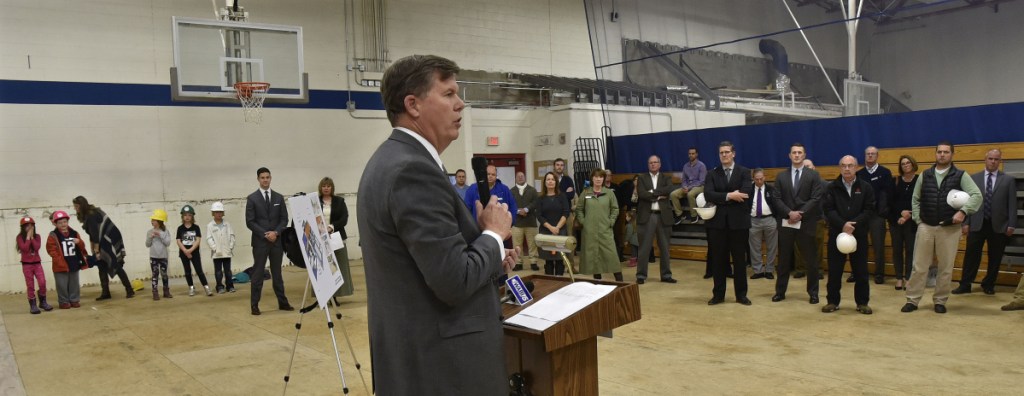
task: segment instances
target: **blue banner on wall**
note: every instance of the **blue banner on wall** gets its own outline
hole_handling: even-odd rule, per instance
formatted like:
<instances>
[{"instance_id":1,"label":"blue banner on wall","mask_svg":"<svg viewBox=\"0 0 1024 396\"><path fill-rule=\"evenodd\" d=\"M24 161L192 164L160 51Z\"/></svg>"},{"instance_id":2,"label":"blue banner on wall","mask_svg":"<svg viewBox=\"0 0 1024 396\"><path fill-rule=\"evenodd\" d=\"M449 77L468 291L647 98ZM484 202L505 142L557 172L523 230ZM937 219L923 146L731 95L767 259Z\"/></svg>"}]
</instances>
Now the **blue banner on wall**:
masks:
<instances>
[{"instance_id":1,"label":"blue banner on wall","mask_svg":"<svg viewBox=\"0 0 1024 396\"><path fill-rule=\"evenodd\" d=\"M807 157L819 165L834 165L845 155L853 155L862 161L864 149L869 145L880 148L931 146L945 139L955 144L995 143L1024 140L1024 102L1011 103L888 114L694 130L664 132L641 135L612 137L608 144L610 167L615 173L639 173L647 171L647 158L653 154L661 156L664 171L679 171L688 160L687 152L690 147L697 147L700 158L710 169L720 165L717 153L718 144L726 139L734 143L737 151L736 161L748 168L789 166L788 152L792 143L799 142L806 146ZM918 159L927 164L932 159Z\"/></svg>"}]
</instances>

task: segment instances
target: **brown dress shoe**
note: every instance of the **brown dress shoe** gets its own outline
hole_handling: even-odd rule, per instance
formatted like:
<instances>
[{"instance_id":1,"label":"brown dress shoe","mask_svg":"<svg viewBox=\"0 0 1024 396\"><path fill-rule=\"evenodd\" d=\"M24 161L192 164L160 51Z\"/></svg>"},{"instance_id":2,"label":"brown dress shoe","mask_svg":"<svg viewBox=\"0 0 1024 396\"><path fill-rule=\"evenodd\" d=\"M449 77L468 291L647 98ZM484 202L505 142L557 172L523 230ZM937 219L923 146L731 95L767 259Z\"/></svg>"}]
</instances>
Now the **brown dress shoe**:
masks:
<instances>
[{"instance_id":1,"label":"brown dress shoe","mask_svg":"<svg viewBox=\"0 0 1024 396\"><path fill-rule=\"evenodd\" d=\"M1015 300L1008 304L1001 307L1001 310L1006 311L1024 310L1024 302Z\"/></svg>"}]
</instances>

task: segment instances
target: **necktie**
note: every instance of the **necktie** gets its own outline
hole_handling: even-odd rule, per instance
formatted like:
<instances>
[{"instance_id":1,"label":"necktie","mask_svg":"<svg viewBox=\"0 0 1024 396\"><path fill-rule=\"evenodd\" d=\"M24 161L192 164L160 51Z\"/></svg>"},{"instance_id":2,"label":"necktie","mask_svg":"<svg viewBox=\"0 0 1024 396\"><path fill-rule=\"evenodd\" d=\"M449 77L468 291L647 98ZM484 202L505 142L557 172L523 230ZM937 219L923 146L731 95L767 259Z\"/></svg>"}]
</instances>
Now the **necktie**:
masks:
<instances>
[{"instance_id":1,"label":"necktie","mask_svg":"<svg viewBox=\"0 0 1024 396\"><path fill-rule=\"evenodd\" d=\"M756 201L756 216L761 218L762 214L762 191L763 187L759 187L757 190Z\"/></svg>"},{"instance_id":2,"label":"necktie","mask_svg":"<svg viewBox=\"0 0 1024 396\"><path fill-rule=\"evenodd\" d=\"M269 209L270 204L270 200L269 191L265 191L265 202Z\"/></svg>"},{"instance_id":3,"label":"necktie","mask_svg":"<svg viewBox=\"0 0 1024 396\"><path fill-rule=\"evenodd\" d=\"M731 168L726 168L725 171L727 179L727 181L731 178L731 174L732 170Z\"/></svg>"},{"instance_id":4,"label":"necktie","mask_svg":"<svg viewBox=\"0 0 1024 396\"><path fill-rule=\"evenodd\" d=\"M801 169L796 169L794 178L793 182L793 186L794 192L795 193L799 191L800 170Z\"/></svg>"},{"instance_id":5,"label":"necktie","mask_svg":"<svg viewBox=\"0 0 1024 396\"><path fill-rule=\"evenodd\" d=\"M991 200L993 191L994 179L994 173L989 172L988 176L989 176L986 180L986 188L984 200L984 218L991 218Z\"/></svg>"}]
</instances>

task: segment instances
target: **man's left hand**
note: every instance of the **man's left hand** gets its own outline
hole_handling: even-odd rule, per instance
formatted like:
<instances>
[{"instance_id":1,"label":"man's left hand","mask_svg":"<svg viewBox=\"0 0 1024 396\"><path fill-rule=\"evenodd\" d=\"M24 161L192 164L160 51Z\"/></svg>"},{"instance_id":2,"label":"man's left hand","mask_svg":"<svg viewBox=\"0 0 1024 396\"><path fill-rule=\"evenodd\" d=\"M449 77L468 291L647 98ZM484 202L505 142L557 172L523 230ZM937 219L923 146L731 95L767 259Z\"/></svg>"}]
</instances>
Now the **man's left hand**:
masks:
<instances>
[{"instance_id":1,"label":"man's left hand","mask_svg":"<svg viewBox=\"0 0 1024 396\"><path fill-rule=\"evenodd\" d=\"M952 218L953 224L962 224L966 216L964 212L962 211L957 211Z\"/></svg>"},{"instance_id":2,"label":"man's left hand","mask_svg":"<svg viewBox=\"0 0 1024 396\"><path fill-rule=\"evenodd\" d=\"M1006 235L1009 237L1012 237L1015 231L1015 228L1013 227L1008 227L1006 231Z\"/></svg>"},{"instance_id":3,"label":"man's left hand","mask_svg":"<svg viewBox=\"0 0 1024 396\"><path fill-rule=\"evenodd\" d=\"M506 249L505 252L506 253L505 258L502 262L504 270L506 273L510 272L517 262L519 262L520 256L520 248L515 248L513 249Z\"/></svg>"}]
</instances>

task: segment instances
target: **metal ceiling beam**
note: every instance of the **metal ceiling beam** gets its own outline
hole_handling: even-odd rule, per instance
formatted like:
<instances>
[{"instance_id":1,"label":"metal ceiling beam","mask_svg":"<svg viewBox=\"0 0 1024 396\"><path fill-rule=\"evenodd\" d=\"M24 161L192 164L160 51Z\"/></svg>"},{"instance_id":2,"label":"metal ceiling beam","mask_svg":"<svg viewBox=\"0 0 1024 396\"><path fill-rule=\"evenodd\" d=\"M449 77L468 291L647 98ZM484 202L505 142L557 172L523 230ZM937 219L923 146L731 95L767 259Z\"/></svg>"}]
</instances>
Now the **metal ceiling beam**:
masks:
<instances>
[{"instance_id":1,"label":"metal ceiling beam","mask_svg":"<svg viewBox=\"0 0 1024 396\"><path fill-rule=\"evenodd\" d=\"M878 25L886 25L911 21L916 21L928 17L947 14L982 7L993 7L997 12L999 4L1013 1L1015 0L981 0L978 2L962 6L918 14L910 15L898 18L892 18L878 23Z\"/></svg>"}]
</instances>

